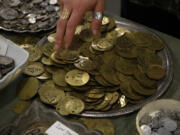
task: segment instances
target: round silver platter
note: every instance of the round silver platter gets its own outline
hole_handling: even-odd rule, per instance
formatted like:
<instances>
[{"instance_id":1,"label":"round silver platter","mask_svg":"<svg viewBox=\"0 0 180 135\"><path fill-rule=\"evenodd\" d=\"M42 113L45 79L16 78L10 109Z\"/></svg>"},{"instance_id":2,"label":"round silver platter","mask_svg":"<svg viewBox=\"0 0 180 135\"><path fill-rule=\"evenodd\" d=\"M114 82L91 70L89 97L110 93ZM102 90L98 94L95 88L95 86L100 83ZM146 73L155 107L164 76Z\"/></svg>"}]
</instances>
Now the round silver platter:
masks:
<instances>
[{"instance_id":1,"label":"round silver platter","mask_svg":"<svg viewBox=\"0 0 180 135\"><path fill-rule=\"evenodd\" d=\"M57 22L59 18L60 12L60 7L58 1L59 0L0 0L0 29L7 31L15 32L20 33L26 33L24 32L30 33L34 33L42 31L47 31L52 29L56 27Z\"/></svg>"},{"instance_id":2,"label":"round silver platter","mask_svg":"<svg viewBox=\"0 0 180 135\"><path fill-rule=\"evenodd\" d=\"M160 55L163 61L163 67L165 67L166 71L166 75L163 79L158 82L158 87L156 93L155 93L151 96L145 99L142 103L134 105L132 105L130 104L125 107L118 110L112 110L104 112L96 111L84 111L83 113L79 114L80 116L89 117L111 117L123 115L131 113L138 110L144 106L146 104L158 98L164 94L167 90L173 78L173 62L171 54L169 49L166 43L163 40L165 47L165 48L157 54ZM118 17L113 16L116 20L116 24L122 27L132 30L137 31L141 31L150 33L162 40L159 36L147 28L143 26L127 21L119 21Z\"/></svg>"},{"instance_id":3,"label":"round silver platter","mask_svg":"<svg viewBox=\"0 0 180 135\"><path fill-rule=\"evenodd\" d=\"M129 104L125 107L118 110L112 110L104 112L96 111L84 111L83 113L79 114L78 115L78 116L89 117L97 118L106 117L113 117L128 114L136 111L143 107L146 104L158 98L164 94L167 90L173 78L173 62L171 54L169 49L166 43L163 40L165 47L162 51L158 52L158 55L160 55L163 61L163 67L165 67L166 71L166 75L163 79L158 82L158 87L156 93L155 93L151 96L145 99L142 103L134 105L130 104ZM146 27L126 20L122 19L111 14L106 14L112 17L116 20L116 24L122 27L135 31L141 31L155 35L158 38L162 40L159 36ZM43 44L49 41L47 41L47 37L44 37L38 44L38 45L42 45Z\"/></svg>"}]
</instances>

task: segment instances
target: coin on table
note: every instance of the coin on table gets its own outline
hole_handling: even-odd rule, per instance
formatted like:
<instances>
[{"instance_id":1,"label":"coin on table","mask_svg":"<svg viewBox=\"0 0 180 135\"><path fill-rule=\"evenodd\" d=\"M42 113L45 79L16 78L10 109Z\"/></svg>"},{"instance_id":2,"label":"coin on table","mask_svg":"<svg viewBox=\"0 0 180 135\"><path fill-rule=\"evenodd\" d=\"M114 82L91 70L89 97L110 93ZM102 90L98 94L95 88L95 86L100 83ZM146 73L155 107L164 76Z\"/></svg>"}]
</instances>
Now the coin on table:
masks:
<instances>
[{"instance_id":1,"label":"coin on table","mask_svg":"<svg viewBox=\"0 0 180 135\"><path fill-rule=\"evenodd\" d=\"M47 88L40 89L39 93L41 101L47 104L52 104L53 105L58 103L61 99L61 98L65 96L65 94L63 90L57 89L57 87L45 87Z\"/></svg>"},{"instance_id":2,"label":"coin on table","mask_svg":"<svg viewBox=\"0 0 180 135\"><path fill-rule=\"evenodd\" d=\"M43 72L44 74L44 67L41 63L37 62L32 62L34 63L29 63L24 69L24 74L31 76L38 76L42 74Z\"/></svg>"},{"instance_id":3,"label":"coin on table","mask_svg":"<svg viewBox=\"0 0 180 135\"><path fill-rule=\"evenodd\" d=\"M90 71L96 69L96 64L91 60L87 57L79 56L79 59L74 62L74 66L81 70Z\"/></svg>"},{"instance_id":4,"label":"coin on table","mask_svg":"<svg viewBox=\"0 0 180 135\"><path fill-rule=\"evenodd\" d=\"M55 41L56 33L52 33L54 34L50 34L47 39L49 39L47 40L51 43L54 43Z\"/></svg>"},{"instance_id":5,"label":"coin on table","mask_svg":"<svg viewBox=\"0 0 180 135\"><path fill-rule=\"evenodd\" d=\"M74 114L78 114L82 112L84 110L85 106L83 101L75 97L71 96L65 96L56 106L56 110L62 115Z\"/></svg>"},{"instance_id":6,"label":"coin on table","mask_svg":"<svg viewBox=\"0 0 180 135\"><path fill-rule=\"evenodd\" d=\"M91 47L92 45L92 48L98 51L107 51L112 49L114 45L113 41L110 39L103 38L93 41Z\"/></svg>"},{"instance_id":7,"label":"coin on table","mask_svg":"<svg viewBox=\"0 0 180 135\"><path fill-rule=\"evenodd\" d=\"M90 77L88 73L80 70L75 69L70 71L65 75L65 79L68 84L72 86L82 86L86 84L90 79Z\"/></svg>"},{"instance_id":8,"label":"coin on table","mask_svg":"<svg viewBox=\"0 0 180 135\"><path fill-rule=\"evenodd\" d=\"M59 70L54 73L53 72L53 77L52 77L55 84L59 86L66 87L67 85L66 81L65 80L66 71L62 69L59 69Z\"/></svg>"},{"instance_id":9,"label":"coin on table","mask_svg":"<svg viewBox=\"0 0 180 135\"><path fill-rule=\"evenodd\" d=\"M147 70L147 74L149 78L157 80L161 79L165 76L166 72L165 68L160 65L150 65Z\"/></svg>"},{"instance_id":10,"label":"coin on table","mask_svg":"<svg viewBox=\"0 0 180 135\"><path fill-rule=\"evenodd\" d=\"M102 20L102 25L106 25L110 23L109 18L105 16L104 16Z\"/></svg>"},{"instance_id":11,"label":"coin on table","mask_svg":"<svg viewBox=\"0 0 180 135\"><path fill-rule=\"evenodd\" d=\"M24 113L31 103L31 101L24 101L20 100L18 101L14 104L14 105L13 109L15 113L19 114L23 114Z\"/></svg>"},{"instance_id":12,"label":"coin on table","mask_svg":"<svg viewBox=\"0 0 180 135\"><path fill-rule=\"evenodd\" d=\"M21 81L19 86L17 90L18 90L18 97L23 100L28 100L32 98L36 95L39 85L39 81L35 78L32 77L28 78L27 78Z\"/></svg>"},{"instance_id":13,"label":"coin on table","mask_svg":"<svg viewBox=\"0 0 180 135\"><path fill-rule=\"evenodd\" d=\"M42 54L41 50L38 48L31 47L24 49L27 50L29 53L29 60L30 62L34 62L39 60L41 58Z\"/></svg>"}]
</instances>

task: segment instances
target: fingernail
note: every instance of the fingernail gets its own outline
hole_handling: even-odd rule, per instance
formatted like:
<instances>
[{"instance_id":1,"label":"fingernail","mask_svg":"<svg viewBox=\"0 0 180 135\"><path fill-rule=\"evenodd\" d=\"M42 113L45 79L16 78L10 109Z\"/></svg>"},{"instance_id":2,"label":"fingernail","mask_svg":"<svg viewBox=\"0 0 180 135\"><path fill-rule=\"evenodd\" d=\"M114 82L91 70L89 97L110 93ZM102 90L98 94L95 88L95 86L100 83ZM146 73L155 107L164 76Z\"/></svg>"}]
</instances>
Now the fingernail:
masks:
<instances>
[{"instance_id":1,"label":"fingernail","mask_svg":"<svg viewBox=\"0 0 180 135\"><path fill-rule=\"evenodd\" d=\"M98 31L97 30L93 30L93 34L96 35L98 34Z\"/></svg>"}]
</instances>

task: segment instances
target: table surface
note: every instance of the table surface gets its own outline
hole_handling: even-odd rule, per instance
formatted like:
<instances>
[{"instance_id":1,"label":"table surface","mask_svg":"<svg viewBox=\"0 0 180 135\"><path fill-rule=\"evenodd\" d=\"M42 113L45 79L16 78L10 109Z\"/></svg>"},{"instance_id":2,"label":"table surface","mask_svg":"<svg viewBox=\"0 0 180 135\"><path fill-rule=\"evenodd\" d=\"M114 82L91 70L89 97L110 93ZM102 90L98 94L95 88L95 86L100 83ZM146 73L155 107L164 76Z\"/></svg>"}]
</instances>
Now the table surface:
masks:
<instances>
[{"instance_id":1,"label":"table surface","mask_svg":"<svg viewBox=\"0 0 180 135\"><path fill-rule=\"evenodd\" d=\"M180 100L180 82L179 84L180 78L180 71L179 73L180 67L180 39L178 39L160 32L153 30L156 33L166 42L171 51L173 57L174 67L173 66L174 77L172 82L168 89L168 91L160 98L169 98L173 99ZM12 110L13 106L17 99L16 98L16 89L17 85L20 80L21 79L18 79L13 82L7 87L3 90L0 91L0 126L2 126L13 121L17 118L17 116ZM130 114L113 118L108 118L111 119L115 126L115 129L116 135L131 135L135 134L136 130L135 120L137 113L138 112L135 112ZM0 34L1 34L11 39L18 36L22 36L22 34L8 33L1 31L0 30ZM23 33L23 36L26 36L26 34L24 35Z\"/></svg>"}]
</instances>

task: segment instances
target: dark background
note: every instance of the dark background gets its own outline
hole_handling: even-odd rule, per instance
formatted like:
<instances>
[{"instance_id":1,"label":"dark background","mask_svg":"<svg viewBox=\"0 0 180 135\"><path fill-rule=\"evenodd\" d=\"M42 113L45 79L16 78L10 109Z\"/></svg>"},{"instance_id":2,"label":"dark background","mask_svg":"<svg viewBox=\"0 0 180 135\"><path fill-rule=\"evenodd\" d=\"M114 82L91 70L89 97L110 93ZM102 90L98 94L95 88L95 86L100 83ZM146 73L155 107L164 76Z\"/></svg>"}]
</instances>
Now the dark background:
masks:
<instances>
[{"instance_id":1,"label":"dark background","mask_svg":"<svg viewBox=\"0 0 180 135\"><path fill-rule=\"evenodd\" d=\"M168 12L168 11L151 6L152 7L148 7L141 5L129 2L129 0L122 0L121 7L121 16L123 17L134 21L152 28L157 30L168 34L174 36L178 38L180 38L180 17L178 20L177 16L173 15L173 14Z\"/></svg>"}]
</instances>

